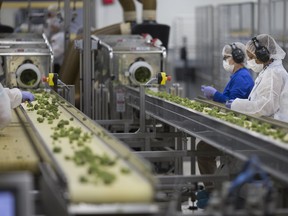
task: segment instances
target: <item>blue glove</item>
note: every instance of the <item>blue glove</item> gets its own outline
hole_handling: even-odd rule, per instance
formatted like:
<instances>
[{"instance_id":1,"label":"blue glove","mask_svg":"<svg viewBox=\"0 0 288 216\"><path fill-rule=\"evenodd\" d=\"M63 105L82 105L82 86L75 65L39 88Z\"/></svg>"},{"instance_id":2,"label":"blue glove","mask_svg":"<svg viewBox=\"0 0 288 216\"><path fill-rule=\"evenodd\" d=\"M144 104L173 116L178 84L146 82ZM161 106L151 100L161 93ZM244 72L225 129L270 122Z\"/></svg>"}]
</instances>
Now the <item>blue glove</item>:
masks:
<instances>
[{"instance_id":1,"label":"blue glove","mask_svg":"<svg viewBox=\"0 0 288 216\"><path fill-rule=\"evenodd\" d=\"M226 101L225 106L230 109L231 109L231 105L235 99L229 99L231 100Z\"/></svg>"},{"instance_id":2,"label":"blue glove","mask_svg":"<svg viewBox=\"0 0 288 216\"><path fill-rule=\"evenodd\" d=\"M213 99L214 94L218 91L214 88L210 86L206 86L202 85L201 87L201 91L203 92L205 97L208 99Z\"/></svg>"},{"instance_id":3,"label":"blue glove","mask_svg":"<svg viewBox=\"0 0 288 216\"><path fill-rule=\"evenodd\" d=\"M33 94L28 91L21 91L22 95L22 99L23 103L25 101L34 101L34 99L35 99Z\"/></svg>"}]
</instances>

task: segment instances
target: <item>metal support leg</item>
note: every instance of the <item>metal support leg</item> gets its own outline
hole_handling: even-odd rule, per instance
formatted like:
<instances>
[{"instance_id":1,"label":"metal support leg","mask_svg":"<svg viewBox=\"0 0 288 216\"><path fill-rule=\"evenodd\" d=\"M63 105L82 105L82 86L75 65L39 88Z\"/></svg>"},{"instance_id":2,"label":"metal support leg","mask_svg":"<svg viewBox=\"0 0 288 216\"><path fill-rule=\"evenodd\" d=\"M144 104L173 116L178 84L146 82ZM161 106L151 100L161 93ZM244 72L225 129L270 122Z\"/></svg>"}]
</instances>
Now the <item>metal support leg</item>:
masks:
<instances>
[{"instance_id":1,"label":"metal support leg","mask_svg":"<svg viewBox=\"0 0 288 216\"><path fill-rule=\"evenodd\" d=\"M144 85L140 85L140 128L139 132L140 132L144 133L145 131L145 89Z\"/></svg>"}]
</instances>

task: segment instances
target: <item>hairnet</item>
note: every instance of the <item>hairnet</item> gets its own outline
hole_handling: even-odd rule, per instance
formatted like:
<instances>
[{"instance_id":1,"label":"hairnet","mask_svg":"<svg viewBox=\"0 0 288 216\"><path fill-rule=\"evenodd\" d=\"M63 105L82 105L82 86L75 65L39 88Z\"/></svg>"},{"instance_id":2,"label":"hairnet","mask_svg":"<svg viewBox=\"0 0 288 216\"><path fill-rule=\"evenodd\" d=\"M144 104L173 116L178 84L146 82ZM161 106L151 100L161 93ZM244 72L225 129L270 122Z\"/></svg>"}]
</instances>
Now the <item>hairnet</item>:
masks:
<instances>
[{"instance_id":1,"label":"hairnet","mask_svg":"<svg viewBox=\"0 0 288 216\"><path fill-rule=\"evenodd\" d=\"M267 48L270 54L270 58L273 59L277 60L284 59L284 58L286 54L284 50L277 44L274 38L267 34L261 34L255 37L259 41L259 45ZM249 40L246 44L246 50L254 54L256 49L256 48L252 40Z\"/></svg>"},{"instance_id":2,"label":"hairnet","mask_svg":"<svg viewBox=\"0 0 288 216\"><path fill-rule=\"evenodd\" d=\"M49 16L53 16L52 17L57 15L58 6L55 4L51 4L53 5L49 5L47 9L47 12Z\"/></svg>"},{"instance_id":3,"label":"hairnet","mask_svg":"<svg viewBox=\"0 0 288 216\"><path fill-rule=\"evenodd\" d=\"M228 44L224 46L222 52L222 56L232 56L232 48L230 44ZM235 46L240 49L241 49L245 57L244 56L244 60L243 62L245 63L247 59L246 49L244 44L240 42L234 42ZM233 44L232 42L231 44Z\"/></svg>"}]
</instances>

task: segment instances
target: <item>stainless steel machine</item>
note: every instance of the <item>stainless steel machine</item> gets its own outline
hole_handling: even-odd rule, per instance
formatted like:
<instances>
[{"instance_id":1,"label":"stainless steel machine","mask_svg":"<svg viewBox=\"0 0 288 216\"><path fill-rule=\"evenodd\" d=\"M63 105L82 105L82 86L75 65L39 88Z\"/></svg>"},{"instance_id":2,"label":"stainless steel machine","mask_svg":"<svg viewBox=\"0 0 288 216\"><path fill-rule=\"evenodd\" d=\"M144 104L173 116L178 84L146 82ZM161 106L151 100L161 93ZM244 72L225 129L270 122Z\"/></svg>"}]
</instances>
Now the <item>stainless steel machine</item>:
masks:
<instances>
[{"instance_id":1,"label":"stainless steel machine","mask_svg":"<svg viewBox=\"0 0 288 216\"><path fill-rule=\"evenodd\" d=\"M212 181L217 183L231 180L231 174L229 170L217 175L196 175L196 157L200 155L221 156L224 160L230 157L242 163L249 160L251 155L259 155L261 168L272 177L277 189L282 190L282 185L287 185L287 169L284 165L287 161L285 155L287 154L286 141L276 139L256 131L251 131L247 129L223 120L184 106L190 100L186 98L178 98L174 101L170 101L171 95L164 97L161 90L166 90L156 87L157 96L146 92L147 88L151 87L148 81L155 76L157 72L163 71L166 54L166 50L156 46L137 36L126 35L110 36L103 35L96 37L92 36L92 64L91 81L92 97L86 95L88 86L82 84L82 107L86 106L85 100L92 98L92 104L93 118L99 123L112 125L108 130L131 147L140 150L135 153L143 156L152 162L157 173L157 177L160 182L159 187L166 195L166 201L171 202L170 215L176 215L179 207L179 202L192 197L197 193L198 182ZM258 121L257 125L271 124L271 131L279 131L287 134L287 124L246 116L253 121ZM222 153L204 152L196 151L195 139L202 140L219 149ZM205 101L200 101L211 110L216 110L219 105L223 110L228 109L218 104L210 104ZM183 164L187 161L191 162L190 173L185 175ZM84 80L89 71L81 71L80 81ZM284 201L286 198L280 197L266 204ZM121 123L126 124L124 130L114 130ZM135 130L126 130L126 125L130 125L136 124ZM82 51L83 45L79 40L75 45ZM175 196L179 198L177 204L172 203ZM281 215L281 210L277 209L276 215ZM162 212L163 216L168 212ZM285 204L280 207L286 208ZM282 210L287 213L287 209ZM81 59L83 64L83 55ZM134 118L136 114L138 118Z\"/></svg>"},{"instance_id":2,"label":"stainless steel machine","mask_svg":"<svg viewBox=\"0 0 288 216\"><path fill-rule=\"evenodd\" d=\"M120 119L131 118L132 113L131 113L126 105L126 95L124 86L131 86L138 87L145 84L159 73L165 70L166 51L165 47L159 46L139 35L100 35L98 36L91 36L93 53L92 58L92 104L92 118L97 120ZM82 51L82 41L76 41L76 47ZM86 85L85 87L82 82L81 94L85 95ZM85 106L85 97L83 98L81 107ZM82 70L80 80L85 76ZM83 57L81 54L81 60Z\"/></svg>"},{"instance_id":3,"label":"stainless steel machine","mask_svg":"<svg viewBox=\"0 0 288 216\"><path fill-rule=\"evenodd\" d=\"M52 72L53 68L53 52L49 43L45 35L43 34L18 33L14 33L10 34L5 33L0 35L0 52L2 72L4 74L6 85L10 87L29 88L38 88L42 82L42 78Z\"/></svg>"},{"instance_id":4,"label":"stainless steel machine","mask_svg":"<svg viewBox=\"0 0 288 216\"><path fill-rule=\"evenodd\" d=\"M88 118L67 101L50 88L43 88L42 81L43 76L50 78L50 74L53 61L53 53L44 35L18 34L2 35L0 42L0 55L2 59L6 85L12 87L27 88L34 93L36 100L29 103L23 103L12 112L12 123L0 132L0 143L1 149L5 154L0 154L0 174L7 172L11 177L13 172L28 172L32 177L33 185L25 191L24 195L29 193L29 202L26 206L30 216L32 211L36 214L47 215L98 215L107 214L113 215L119 212L124 215L137 214L151 215L159 212L159 207L154 203L155 195L154 187L157 182L152 175L149 165L141 158L135 155L117 139L110 134L102 127ZM79 140L75 142L69 138L56 135L58 128L62 130L75 130L71 135ZM89 169L87 162L79 162L79 153L90 154L83 157L95 160ZM99 169L103 164L109 164L104 170ZM18 206L16 210L26 215ZM101 162L96 166L95 161Z\"/></svg>"},{"instance_id":5,"label":"stainless steel machine","mask_svg":"<svg viewBox=\"0 0 288 216\"><path fill-rule=\"evenodd\" d=\"M154 95L145 91L151 81L157 74L165 69L166 50L139 36L122 35L92 37L93 71L82 71L81 79L91 72L91 86L93 118L102 124L107 118L114 126L122 120L131 120L126 124L137 124L137 131L112 134L86 116L52 91L48 93L49 102L56 104L60 119L43 119L36 110L39 105L37 101L33 102L33 107L25 103L14 111L12 124L0 133L0 146L3 151L8 151L12 154L1 154L2 171L28 170L41 179L40 184L36 186L39 191L38 196L46 210L45 215L114 215L118 214L151 215L182 215L178 211L179 204L170 201L182 202L181 197L191 197L197 189L196 183L207 180L220 181L228 180L228 175L195 176L195 159L200 153L196 151L192 141L193 137L206 141L226 154L246 162L251 155L257 154L261 161L260 166L270 175L280 188L287 186L287 139L280 140L223 120L184 106L185 99L177 98L176 102L161 96L161 91ZM42 56L40 52L31 52L36 50L34 42L27 39L24 46L17 37L9 44L1 43L4 51L2 56L8 84L25 88L36 88L40 86L40 82L33 87L25 83L17 81L17 70L24 64L31 64L38 68L38 74L32 66L22 71L31 70L39 77L46 73L44 69L39 69L39 62L44 62L49 52ZM106 171L113 171L116 181L109 186L95 181L93 172L98 172L98 169L90 169L84 158L103 158L110 163L109 158L116 159L116 166L108 167ZM167 175L158 174L155 178L149 165L139 155L153 161L175 162ZM80 128L83 133L77 143L61 136L69 133L70 129ZM278 130L287 133L287 125L271 121L271 132ZM184 159L191 161L191 174L183 175L183 165ZM123 141L131 147L139 147L146 151L131 152L119 139ZM257 120L259 125L267 125L267 120L246 116L252 121ZM215 110L217 105L202 101L211 110ZM36 47L47 46L40 37ZM81 89L84 95L89 87L82 84ZM155 200L160 201L165 205L165 211L160 206ZM17 46L27 47L28 55ZM81 51L82 44L79 40L76 44ZM87 98L82 97L82 107ZM138 119L133 119L134 114L138 114ZM287 214L287 209L283 209L283 215ZM35 61L26 63L31 58ZM126 174L128 167L131 174ZM276 208L276 215L281 215ZM189 147L188 138L192 140ZM71 138L75 138L74 134L70 134ZM15 58L17 66L13 64Z\"/></svg>"}]
</instances>

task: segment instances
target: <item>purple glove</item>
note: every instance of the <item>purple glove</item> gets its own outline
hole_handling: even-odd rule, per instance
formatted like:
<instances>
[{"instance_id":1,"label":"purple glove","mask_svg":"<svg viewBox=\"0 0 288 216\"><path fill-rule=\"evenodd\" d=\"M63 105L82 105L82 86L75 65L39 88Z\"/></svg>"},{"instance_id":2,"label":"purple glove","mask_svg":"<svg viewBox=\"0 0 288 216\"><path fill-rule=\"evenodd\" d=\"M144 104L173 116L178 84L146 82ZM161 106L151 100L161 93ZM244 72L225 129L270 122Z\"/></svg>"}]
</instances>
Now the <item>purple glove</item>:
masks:
<instances>
[{"instance_id":1,"label":"purple glove","mask_svg":"<svg viewBox=\"0 0 288 216\"><path fill-rule=\"evenodd\" d=\"M22 99L23 103L25 101L34 101L34 95L28 91L21 91L22 95Z\"/></svg>"},{"instance_id":2,"label":"purple glove","mask_svg":"<svg viewBox=\"0 0 288 216\"><path fill-rule=\"evenodd\" d=\"M231 100L226 101L225 106L230 109L231 109L231 105L235 99L229 99Z\"/></svg>"},{"instance_id":3,"label":"purple glove","mask_svg":"<svg viewBox=\"0 0 288 216\"><path fill-rule=\"evenodd\" d=\"M202 85L201 87L201 91L203 92L205 97L208 99L213 99L213 97L217 90L214 88L210 86L206 86Z\"/></svg>"}]
</instances>

